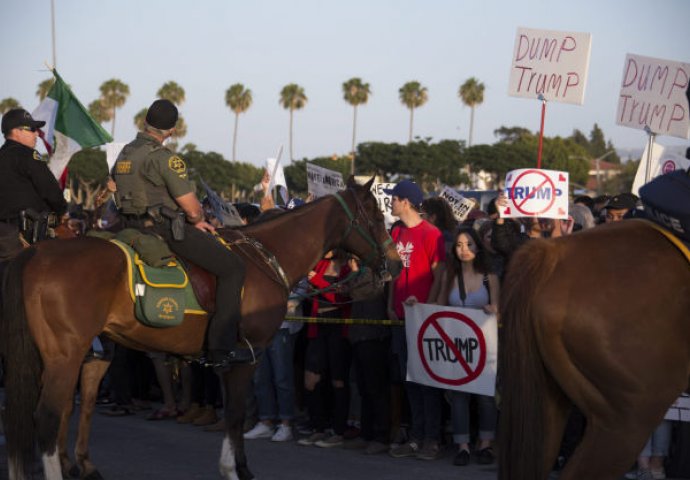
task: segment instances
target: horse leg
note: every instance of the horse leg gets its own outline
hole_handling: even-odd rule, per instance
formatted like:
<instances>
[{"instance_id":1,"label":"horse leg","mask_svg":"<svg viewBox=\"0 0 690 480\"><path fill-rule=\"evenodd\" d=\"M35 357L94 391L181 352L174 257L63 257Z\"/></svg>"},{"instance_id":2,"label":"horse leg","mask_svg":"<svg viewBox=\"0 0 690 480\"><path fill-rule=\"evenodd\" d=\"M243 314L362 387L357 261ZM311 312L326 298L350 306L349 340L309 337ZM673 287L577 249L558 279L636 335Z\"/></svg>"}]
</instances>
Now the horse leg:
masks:
<instances>
[{"instance_id":1,"label":"horse leg","mask_svg":"<svg viewBox=\"0 0 690 480\"><path fill-rule=\"evenodd\" d=\"M72 476L79 475L80 478L94 480L103 478L90 460L88 446L93 414L98 394L99 385L110 364L110 361L98 359L94 359L83 364L82 368L81 383L81 405L77 439L75 446L75 451L76 471L70 472Z\"/></svg>"},{"instance_id":2,"label":"horse leg","mask_svg":"<svg viewBox=\"0 0 690 480\"><path fill-rule=\"evenodd\" d=\"M590 415L587 419L587 425L583 439L561 473L560 480L586 479L591 480L607 480L619 478L627 471L641 450L651 431L659 421L644 421L640 418L629 417L625 418L611 414L599 417Z\"/></svg>"},{"instance_id":3,"label":"horse leg","mask_svg":"<svg viewBox=\"0 0 690 480\"><path fill-rule=\"evenodd\" d=\"M572 405L560 388L550 376L546 381L544 396L544 421L543 426L544 430L543 445L544 472L550 472L557 458L568 418Z\"/></svg>"},{"instance_id":4,"label":"horse leg","mask_svg":"<svg viewBox=\"0 0 690 480\"><path fill-rule=\"evenodd\" d=\"M224 384L226 396L224 406L226 425L226 433L223 442L221 455L219 463L220 472L225 480L250 480L255 478L248 468L244 447L243 429L244 425L246 395L248 386L255 369L255 365L237 365L222 374L222 380Z\"/></svg>"},{"instance_id":5,"label":"horse leg","mask_svg":"<svg viewBox=\"0 0 690 480\"><path fill-rule=\"evenodd\" d=\"M66 478L72 476L70 471L74 468L74 464L70 458L67 449L67 442L69 427L69 423L73 410L74 403L70 400L62 413L60 420L60 424L57 437L57 446L62 475Z\"/></svg>"},{"instance_id":6,"label":"horse leg","mask_svg":"<svg viewBox=\"0 0 690 480\"><path fill-rule=\"evenodd\" d=\"M66 411L73 398L77 378L84 352L80 355L73 355L63 362L53 362L45 365L42 380L42 389L35 416L38 446L43 461L45 480L63 480L57 448L57 438L62 414Z\"/></svg>"}]
</instances>

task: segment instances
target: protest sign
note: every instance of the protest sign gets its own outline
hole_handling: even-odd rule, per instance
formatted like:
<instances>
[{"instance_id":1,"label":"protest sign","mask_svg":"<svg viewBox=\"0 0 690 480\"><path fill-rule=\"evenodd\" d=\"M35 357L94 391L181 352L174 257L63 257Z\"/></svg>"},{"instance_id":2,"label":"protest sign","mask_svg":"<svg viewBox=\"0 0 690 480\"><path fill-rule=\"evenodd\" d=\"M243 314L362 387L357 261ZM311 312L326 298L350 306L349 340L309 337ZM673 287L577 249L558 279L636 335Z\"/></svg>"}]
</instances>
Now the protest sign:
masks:
<instances>
[{"instance_id":1,"label":"protest sign","mask_svg":"<svg viewBox=\"0 0 690 480\"><path fill-rule=\"evenodd\" d=\"M495 382L497 366L497 323L495 315L488 315L480 309L475 309L423 304L416 304L412 306L405 305L405 322L408 350L407 379L416 383L442 388L493 396L495 391Z\"/></svg>"},{"instance_id":2,"label":"protest sign","mask_svg":"<svg viewBox=\"0 0 690 480\"><path fill-rule=\"evenodd\" d=\"M475 204L471 199L466 198L450 187L445 185L439 194L439 197L444 198L449 204L452 210L454 216L457 221L460 222L464 221L469 213L471 211Z\"/></svg>"},{"instance_id":3,"label":"protest sign","mask_svg":"<svg viewBox=\"0 0 690 480\"><path fill-rule=\"evenodd\" d=\"M272 191L274 187L278 187L278 191L283 199L283 204L287 204L288 200L288 191L283 167L279 159L271 158L267 158L266 163L266 170L269 174L269 191Z\"/></svg>"},{"instance_id":4,"label":"protest sign","mask_svg":"<svg viewBox=\"0 0 690 480\"><path fill-rule=\"evenodd\" d=\"M624 67L616 119L617 124L639 129L647 127L656 134L673 136L688 139L690 135L689 106L686 91L690 77L690 64L636 55L627 54Z\"/></svg>"},{"instance_id":5,"label":"protest sign","mask_svg":"<svg viewBox=\"0 0 690 480\"><path fill-rule=\"evenodd\" d=\"M583 104L588 71L591 47L591 35L587 33L567 32L518 28L512 62L509 84L509 95L536 99L541 93L546 101L555 101L573 104Z\"/></svg>"},{"instance_id":6,"label":"protest sign","mask_svg":"<svg viewBox=\"0 0 690 480\"><path fill-rule=\"evenodd\" d=\"M317 198L327 195L332 194L345 189L345 184L343 181L341 173L315 165L315 164L307 162L307 171L308 193Z\"/></svg>"},{"instance_id":7,"label":"protest sign","mask_svg":"<svg viewBox=\"0 0 690 480\"><path fill-rule=\"evenodd\" d=\"M649 160L649 182L660 175L668 173L677 170L687 170L690 166L690 161L682 155L674 151L654 142L652 149L652 154ZM641 158L632 186L632 193L639 196L639 188L646 183L647 167L649 143L647 144Z\"/></svg>"},{"instance_id":8,"label":"protest sign","mask_svg":"<svg viewBox=\"0 0 690 480\"><path fill-rule=\"evenodd\" d=\"M384 189L391 189L395 187L396 183L373 183L371 189L372 194L375 196L380 210L383 214L386 227L388 230L396 220L392 213L392 196L384 192Z\"/></svg>"},{"instance_id":9,"label":"protest sign","mask_svg":"<svg viewBox=\"0 0 690 480\"><path fill-rule=\"evenodd\" d=\"M505 183L508 205L500 209L501 218L536 217L562 219L568 219L568 172L539 169L519 169L508 172Z\"/></svg>"}]
</instances>

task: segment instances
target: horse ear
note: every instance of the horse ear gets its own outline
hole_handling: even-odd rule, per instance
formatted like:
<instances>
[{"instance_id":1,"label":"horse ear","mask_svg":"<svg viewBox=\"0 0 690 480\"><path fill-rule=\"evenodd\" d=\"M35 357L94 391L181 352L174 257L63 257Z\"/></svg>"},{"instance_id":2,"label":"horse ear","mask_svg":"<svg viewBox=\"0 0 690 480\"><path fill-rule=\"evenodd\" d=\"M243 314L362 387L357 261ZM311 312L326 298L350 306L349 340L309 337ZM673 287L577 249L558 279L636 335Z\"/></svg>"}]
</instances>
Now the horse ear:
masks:
<instances>
[{"instance_id":1,"label":"horse ear","mask_svg":"<svg viewBox=\"0 0 690 480\"><path fill-rule=\"evenodd\" d=\"M351 188L357 185L354 175L350 175L347 180L346 184L348 188Z\"/></svg>"},{"instance_id":2,"label":"horse ear","mask_svg":"<svg viewBox=\"0 0 690 480\"><path fill-rule=\"evenodd\" d=\"M376 176L375 175L371 177L369 181L368 180L364 186L366 189L367 190L371 190L371 188L374 182Z\"/></svg>"}]
</instances>

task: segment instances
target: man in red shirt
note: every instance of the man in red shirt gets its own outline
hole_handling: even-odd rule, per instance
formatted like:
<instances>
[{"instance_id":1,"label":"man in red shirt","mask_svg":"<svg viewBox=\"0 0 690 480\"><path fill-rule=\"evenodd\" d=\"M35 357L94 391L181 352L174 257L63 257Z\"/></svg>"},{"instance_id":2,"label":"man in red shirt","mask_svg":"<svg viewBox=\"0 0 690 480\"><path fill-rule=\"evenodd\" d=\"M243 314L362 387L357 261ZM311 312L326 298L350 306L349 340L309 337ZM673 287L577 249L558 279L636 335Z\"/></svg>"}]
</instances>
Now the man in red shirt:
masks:
<instances>
[{"instance_id":1,"label":"man in red shirt","mask_svg":"<svg viewBox=\"0 0 690 480\"><path fill-rule=\"evenodd\" d=\"M403 304L423 303L435 298L438 292L431 291L435 276L440 275L439 267L445 256L445 246L442 234L437 228L422 218L419 211L423 198L422 190L411 180L404 180L385 192L392 195L392 214L400 219L401 223L393 228L392 237L403 264L403 270L394 282L389 292L388 313L390 320L404 319L404 311ZM416 456L422 459L434 459L438 456L441 431L441 408L442 390L410 382L405 382L406 389L411 409L411 428L409 441L390 450L391 456L396 457ZM395 328L393 334L393 353L397 355L400 363L402 379L406 379L407 347L403 329Z\"/></svg>"}]
</instances>

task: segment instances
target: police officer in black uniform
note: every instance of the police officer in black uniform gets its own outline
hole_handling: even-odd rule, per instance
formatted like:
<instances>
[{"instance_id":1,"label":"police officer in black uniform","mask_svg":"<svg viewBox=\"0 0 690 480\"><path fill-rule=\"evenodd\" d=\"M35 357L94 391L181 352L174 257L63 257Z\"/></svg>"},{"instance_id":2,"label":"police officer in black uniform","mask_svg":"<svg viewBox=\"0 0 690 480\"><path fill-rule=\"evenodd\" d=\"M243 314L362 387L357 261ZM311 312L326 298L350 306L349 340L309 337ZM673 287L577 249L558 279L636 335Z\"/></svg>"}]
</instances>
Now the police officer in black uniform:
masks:
<instances>
[{"instance_id":1,"label":"police officer in black uniform","mask_svg":"<svg viewBox=\"0 0 690 480\"><path fill-rule=\"evenodd\" d=\"M190 182L185 161L163 145L164 141L173 134L178 115L177 107L169 100L155 100L148 110L143 131L139 133L134 141L126 145L118 157L112 171L112 176L117 186L116 199L127 226L151 229L165 239L173 252L197 264L217 276L215 304L217 308L210 321L207 337L210 363L224 368L235 363L248 363L254 359L250 349L237 347L241 297L245 268L242 259L226 248L213 238L214 227L205 221L203 209Z\"/></svg>"},{"instance_id":2,"label":"police officer in black uniform","mask_svg":"<svg viewBox=\"0 0 690 480\"><path fill-rule=\"evenodd\" d=\"M67 205L62 192L56 179L35 148L38 136L37 130L45 125L45 121L35 121L25 109L18 108L7 111L2 118L1 128L6 141L0 149L0 222L17 226L27 242L32 243L46 237L48 226L53 226L66 211Z\"/></svg>"}]
</instances>

